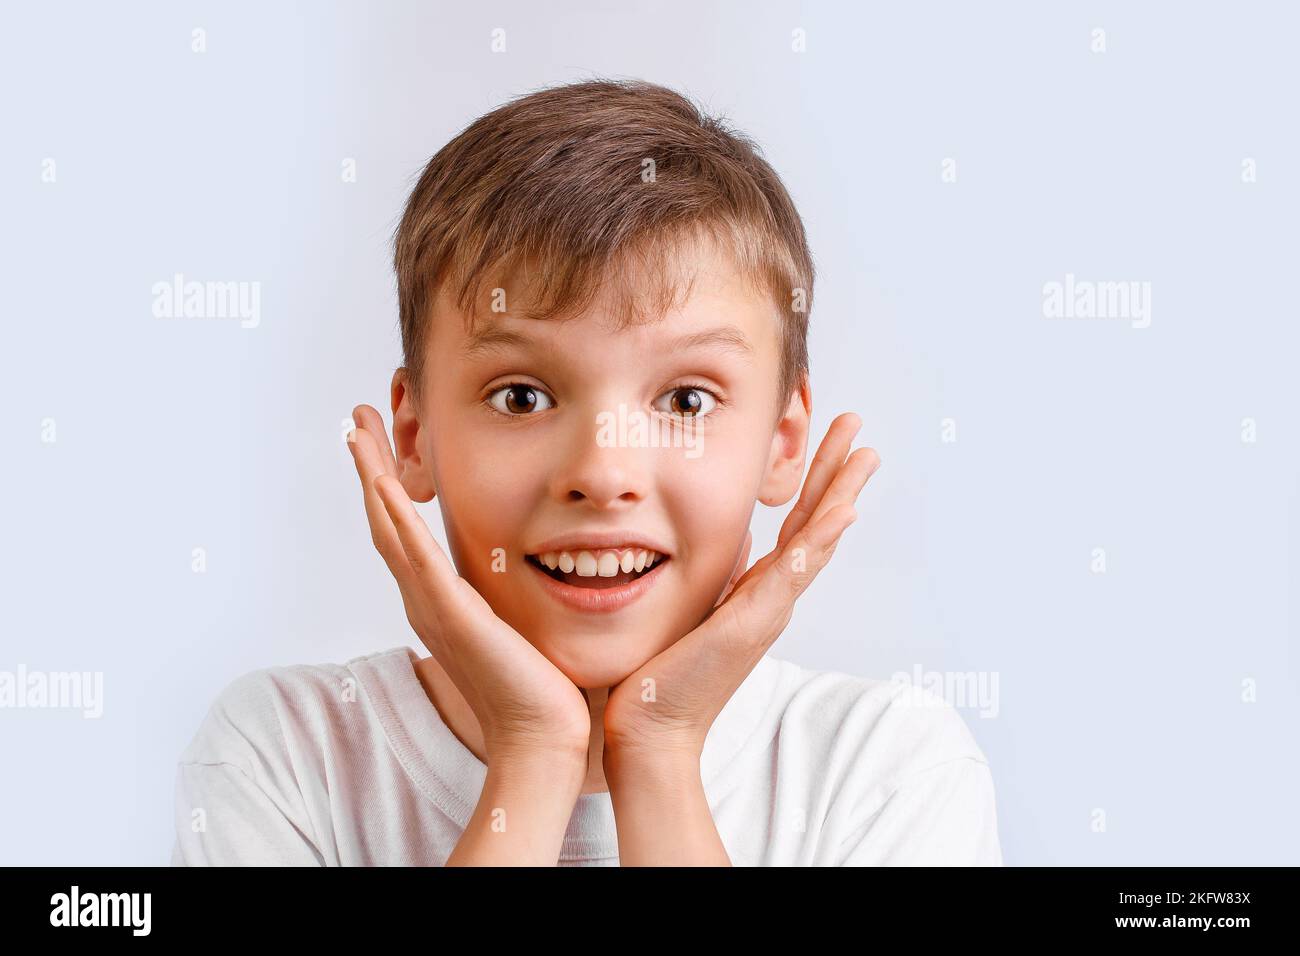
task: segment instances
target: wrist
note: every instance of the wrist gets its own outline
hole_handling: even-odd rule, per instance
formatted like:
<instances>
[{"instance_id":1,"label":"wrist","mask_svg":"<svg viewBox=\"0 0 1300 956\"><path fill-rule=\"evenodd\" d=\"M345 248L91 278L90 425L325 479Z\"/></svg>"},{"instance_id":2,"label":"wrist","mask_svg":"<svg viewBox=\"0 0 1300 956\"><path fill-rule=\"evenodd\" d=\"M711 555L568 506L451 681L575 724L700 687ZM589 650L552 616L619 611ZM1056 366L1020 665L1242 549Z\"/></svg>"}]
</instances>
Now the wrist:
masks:
<instances>
[{"instance_id":1,"label":"wrist","mask_svg":"<svg viewBox=\"0 0 1300 956\"><path fill-rule=\"evenodd\" d=\"M484 739L485 761L489 767L500 764L523 767L544 767L554 765L564 770L576 765L586 769L590 744L590 737L574 738L569 736L533 734L516 734L506 735L487 733Z\"/></svg>"},{"instance_id":2,"label":"wrist","mask_svg":"<svg viewBox=\"0 0 1300 956\"><path fill-rule=\"evenodd\" d=\"M570 761L562 761L554 758L543 760L538 754L516 755L510 760L500 759L488 764L479 801L495 808L509 808L516 817L527 819L541 826L554 823L562 833L570 817L585 778L585 767Z\"/></svg>"},{"instance_id":3,"label":"wrist","mask_svg":"<svg viewBox=\"0 0 1300 956\"><path fill-rule=\"evenodd\" d=\"M655 746L642 742L634 744L607 741L602 756L604 773L611 788L626 781L635 781L639 785L650 782L670 785L688 784L700 781L700 748L688 743L666 744Z\"/></svg>"},{"instance_id":4,"label":"wrist","mask_svg":"<svg viewBox=\"0 0 1300 956\"><path fill-rule=\"evenodd\" d=\"M487 779L501 783L517 783L530 786L543 785L562 789L569 784L579 788L587 774L587 754L570 748L518 749L504 748L487 752Z\"/></svg>"},{"instance_id":5,"label":"wrist","mask_svg":"<svg viewBox=\"0 0 1300 956\"><path fill-rule=\"evenodd\" d=\"M496 759L489 763L477 804L448 864L516 865L555 866L583 779L582 769L576 764L552 759L544 761L539 753L515 754L509 759Z\"/></svg>"}]
</instances>

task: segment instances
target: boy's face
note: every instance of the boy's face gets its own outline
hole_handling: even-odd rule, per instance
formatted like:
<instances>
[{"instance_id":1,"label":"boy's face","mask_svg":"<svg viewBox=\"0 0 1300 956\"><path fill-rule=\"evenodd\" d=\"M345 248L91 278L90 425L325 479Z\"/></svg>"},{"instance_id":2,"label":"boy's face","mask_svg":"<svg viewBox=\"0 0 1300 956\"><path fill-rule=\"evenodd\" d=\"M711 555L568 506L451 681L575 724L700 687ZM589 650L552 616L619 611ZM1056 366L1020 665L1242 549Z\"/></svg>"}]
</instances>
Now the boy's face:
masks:
<instances>
[{"instance_id":1,"label":"boy's face","mask_svg":"<svg viewBox=\"0 0 1300 956\"><path fill-rule=\"evenodd\" d=\"M600 301L583 316L565 321L535 321L501 313L479 323L478 332L514 333L476 350L462 319L440 298L431 321L421 406L416 410L400 370L394 381L394 430L401 480L413 499L424 502L437 493L454 565L496 611L580 687L611 687L695 627L711 609L735 571L756 499L775 506L791 499L802 477L810 407L806 386L786 400L778 419L779 321L770 302L749 289L727 259L711 252L702 254L690 300L653 323L615 332L604 319ZM657 544L663 555L644 571L623 571L620 543L642 548ZM727 336L688 343L680 340L719 330ZM559 565L549 574L540 559L550 551ZM561 549L577 563L567 575ZM594 558L599 573L583 577ZM695 410L694 428L682 415ZM618 575L606 576L618 560Z\"/></svg>"}]
</instances>

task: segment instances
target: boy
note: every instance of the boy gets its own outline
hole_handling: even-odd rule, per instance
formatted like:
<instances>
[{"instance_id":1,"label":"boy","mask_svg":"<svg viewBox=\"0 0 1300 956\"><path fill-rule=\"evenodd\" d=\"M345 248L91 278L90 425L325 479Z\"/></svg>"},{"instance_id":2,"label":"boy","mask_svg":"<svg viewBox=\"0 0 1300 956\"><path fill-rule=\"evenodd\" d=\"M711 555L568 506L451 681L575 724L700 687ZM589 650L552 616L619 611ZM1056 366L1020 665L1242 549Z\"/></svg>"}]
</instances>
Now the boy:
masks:
<instances>
[{"instance_id":1,"label":"boy","mask_svg":"<svg viewBox=\"0 0 1300 956\"><path fill-rule=\"evenodd\" d=\"M772 553L748 568L752 507L790 502L803 476L811 406L805 342L814 271L801 221L779 178L751 144L668 89L640 82L591 81L543 90L500 107L469 126L432 158L410 197L394 243L405 362L392 380L393 446L377 410L358 406L349 438L374 543L397 581L410 623L432 656L422 658L402 646L330 665L265 668L236 680L222 693L179 764L174 864L732 865L1001 864L990 768L961 717L940 699L902 684L806 670L766 654L790 618L794 601L829 559L879 458L867 447L848 452L860 423L850 412L832 422ZM412 506L438 497L451 556L449 561Z\"/></svg>"}]
</instances>

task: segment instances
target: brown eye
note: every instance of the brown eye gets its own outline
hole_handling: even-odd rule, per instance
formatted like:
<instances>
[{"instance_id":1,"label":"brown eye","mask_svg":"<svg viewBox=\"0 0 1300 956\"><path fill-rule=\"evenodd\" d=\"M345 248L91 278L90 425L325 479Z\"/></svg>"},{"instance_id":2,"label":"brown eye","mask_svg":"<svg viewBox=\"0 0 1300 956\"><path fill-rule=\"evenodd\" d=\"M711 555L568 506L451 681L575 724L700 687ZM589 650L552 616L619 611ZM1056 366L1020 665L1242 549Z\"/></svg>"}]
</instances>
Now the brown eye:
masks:
<instances>
[{"instance_id":1,"label":"brown eye","mask_svg":"<svg viewBox=\"0 0 1300 956\"><path fill-rule=\"evenodd\" d=\"M514 413L525 413L531 411L533 406L537 405L537 393L527 386L514 386L506 389L506 405L508 410Z\"/></svg>"},{"instance_id":2,"label":"brown eye","mask_svg":"<svg viewBox=\"0 0 1300 956\"><path fill-rule=\"evenodd\" d=\"M522 416L552 407L550 397L541 389L531 385L522 383L516 383L499 388L490 395L487 400L492 407L504 414Z\"/></svg>"},{"instance_id":3,"label":"brown eye","mask_svg":"<svg viewBox=\"0 0 1300 956\"><path fill-rule=\"evenodd\" d=\"M678 389L673 392L670 404L674 412L685 415L695 415L702 406L703 402L699 392L693 389Z\"/></svg>"},{"instance_id":4,"label":"brown eye","mask_svg":"<svg viewBox=\"0 0 1300 956\"><path fill-rule=\"evenodd\" d=\"M662 409L670 414L682 417L702 417L710 412L718 403L711 393L704 389L689 387L679 387L664 394L669 398L669 409Z\"/></svg>"}]
</instances>

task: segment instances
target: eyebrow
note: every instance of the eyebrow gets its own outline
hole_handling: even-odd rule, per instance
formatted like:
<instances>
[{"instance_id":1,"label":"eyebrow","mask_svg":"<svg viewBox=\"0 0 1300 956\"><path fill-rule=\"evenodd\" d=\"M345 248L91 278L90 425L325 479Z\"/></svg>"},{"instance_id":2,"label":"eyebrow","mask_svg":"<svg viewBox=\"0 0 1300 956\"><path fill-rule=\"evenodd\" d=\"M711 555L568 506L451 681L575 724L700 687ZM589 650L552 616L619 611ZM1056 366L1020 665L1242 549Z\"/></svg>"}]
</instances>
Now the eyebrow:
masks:
<instances>
[{"instance_id":1,"label":"eyebrow","mask_svg":"<svg viewBox=\"0 0 1300 956\"><path fill-rule=\"evenodd\" d=\"M707 347L716 347L735 352L750 361L754 358L755 350L743 332L735 326L722 326L680 336L667 344L666 351L674 352ZM487 326L474 333L459 350L463 358L474 358L493 352L506 351L513 347L523 349L538 346L538 341L531 336L499 326Z\"/></svg>"},{"instance_id":2,"label":"eyebrow","mask_svg":"<svg viewBox=\"0 0 1300 956\"><path fill-rule=\"evenodd\" d=\"M723 326L688 334L680 337L667 345L670 351L679 351L710 346L719 347L725 350L732 351L751 361L754 357L754 348L741 330L734 326Z\"/></svg>"},{"instance_id":3,"label":"eyebrow","mask_svg":"<svg viewBox=\"0 0 1300 956\"><path fill-rule=\"evenodd\" d=\"M534 345L534 339L519 332L513 331L500 326L487 326L474 333L459 350L463 358L473 358L493 352L507 351L512 347L524 349Z\"/></svg>"}]
</instances>

